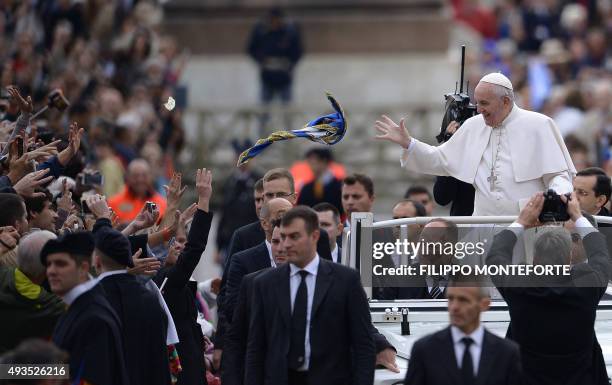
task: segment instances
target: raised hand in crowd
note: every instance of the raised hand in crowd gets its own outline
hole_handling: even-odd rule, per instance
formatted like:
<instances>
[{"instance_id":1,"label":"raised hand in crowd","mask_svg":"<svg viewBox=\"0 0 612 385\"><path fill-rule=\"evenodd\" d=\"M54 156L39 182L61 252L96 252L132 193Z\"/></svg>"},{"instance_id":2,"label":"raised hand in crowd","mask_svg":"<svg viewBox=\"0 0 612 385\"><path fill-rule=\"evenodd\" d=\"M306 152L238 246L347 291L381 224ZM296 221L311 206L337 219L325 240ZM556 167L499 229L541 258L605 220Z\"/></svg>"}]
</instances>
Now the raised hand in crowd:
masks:
<instances>
[{"instance_id":1,"label":"raised hand in crowd","mask_svg":"<svg viewBox=\"0 0 612 385\"><path fill-rule=\"evenodd\" d=\"M70 126L69 131L69 144L58 156L58 160L63 166L67 165L70 160L77 154L80 147L81 137L84 131L84 128L79 128L77 122L73 122Z\"/></svg>"},{"instance_id":2,"label":"raised hand in crowd","mask_svg":"<svg viewBox=\"0 0 612 385\"><path fill-rule=\"evenodd\" d=\"M85 201L89 209L96 219L103 218L111 219L111 211L106 201L105 197L98 194L94 194L86 198Z\"/></svg>"},{"instance_id":3,"label":"raised hand in crowd","mask_svg":"<svg viewBox=\"0 0 612 385\"><path fill-rule=\"evenodd\" d=\"M39 187L44 185L53 179L52 175L47 176L49 169L44 169L32 172L26 175L13 185L13 187L20 196L33 198L46 196L43 192L35 192L35 189Z\"/></svg>"},{"instance_id":4,"label":"raised hand in crowd","mask_svg":"<svg viewBox=\"0 0 612 385\"><path fill-rule=\"evenodd\" d=\"M38 162L42 162L53 156L58 155L58 151L57 147L61 140L57 140L50 143L34 149L28 152L24 153L25 160L29 162L35 160Z\"/></svg>"},{"instance_id":5,"label":"raised hand in crowd","mask_svg":"<svg viewBox=\"0 0 612 385\"><path fill-rule=\"evenodd\" d=\"M131 235L139 231L152 227L156 223L159 218L160 212L156 205L153 210L149 211L146 203L133 221L128 224L128 225L122 232L125 236Z\"/></svg>"},{"instance_id":6,"label":"raised hand in crowd","mask_svg":"<svg viewBox=\"0 0 612 385\"><path fill-rule=\"evenodd\" d=\"M62 210L66 212L71 213L74 207L74 204L72 198L72 193L68 187L67 180L68 179L64 179L62 183L62 190L60 198L58 198L56 203L58 211Z\"/></svg>"},{"instance_id":7,"label":"raised hand in crowd","mask_svg":"<svg viewBox=\"0 0 612 385\"><path fill-rule=\"evenodd\" d=\"M17 88L18 87L12 86L8 86L7 91L11 97L13 102L19 107L21 113L26 114L31 114L33 111L33 104L32 100L30 96L28 96L24 99Z\"/></svg>"},{"instance_id":8,"label":"raised hand in crowd","mask_svg":"<svg viewBox=\"0 0 612 385\"><path fill-rule=\"evenodd\" d=\"M0 255L15 248L19 241L20 236L18 232L14 227L10 226L0 227Z\"/></svg>"},{"instance_id":9,"label":"raised hand in crowd","mask_svg":"<svg viewBox=\"0 0 612 385\"><path fill-rule=\"evenodd\" d=\"M156 276L157 272L161 267L160 261L156 258L141 258L142 253L142 249L140 249L132 255L132 259L134 264L134 267L128 269L128 273L135 275Z\"/></svg>"},{"instance_id":10,"label":"raised hand in crowd","mask_svg":"<svg viewBox=\"0 0 612 385\"><path fill-rule=\"evenodd\" d=\"M196 173L196 189L198 193L198 209L208 212L209 208L210 199L212 194L212 174L210 170L204 169L198 169Z\"/></svg>"},{"instance_id":11,"label":"raised hand in crowd","mask_svg":"<svg viewBox=\"0 0 612 385\"><path fill-rule=\"evenodd\" d=\"M62 229L73 231L84 229L84 224L80 217L79 216L75 214L70 214L64 222L62 226Z\"/></svg>"},{"instance_id":12,"label":"raised hand in crowd","mask_svg":"<svg viewBox=\"0 0 612 385\"><path fill-rule=\"evenodd\" d=\"M398 144L407 150L411 142L411 137L408 131L405 127L405 119L401 119L399 125L397 124L391 119L385 115L382 115L380 120L376 120L375 127L379 133L375 137L376 139L389 141Z\"/></svg>"},{"instance_id":13,"label":"raised hand in crowd","mask_svg":"<svg viewBox=\"0 0 612 385\"><path fill-rule=\"evenodd\" d=\"M179 225L177 230L177 234L181 231L186 231L186 227L187 225L192 219L196 212L199 206L195 203L193 203L180 214L178 223Z\"/></svg>"},{"instance_id":14,"label":"raised hand in crowd","mask_svg":"<svg viewBox=\"0 0 612 385\"><path fill-rule=\"evenodd\" d=\"M186 186L182 186L182 173L173 173L169 185L164 185L163 187L166 193L166 199L167 203L166 210L169 213L175 212L179 207L181 198L184 193L186 189ZM162 220L159 226L163 228L176 226L178 224L172 215L166 215Z\"/></svg>"}]
</instances>

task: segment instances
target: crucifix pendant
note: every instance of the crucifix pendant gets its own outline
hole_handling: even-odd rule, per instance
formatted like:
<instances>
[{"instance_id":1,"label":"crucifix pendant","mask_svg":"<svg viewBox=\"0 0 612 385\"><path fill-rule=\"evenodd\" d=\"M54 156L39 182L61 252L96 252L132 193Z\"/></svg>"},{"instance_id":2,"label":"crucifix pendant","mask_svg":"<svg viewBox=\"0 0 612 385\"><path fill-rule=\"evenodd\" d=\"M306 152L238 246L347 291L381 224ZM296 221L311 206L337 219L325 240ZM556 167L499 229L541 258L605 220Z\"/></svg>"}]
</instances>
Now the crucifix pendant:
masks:
<instances>
[{"instance_id":1,"label":"crucifix pendant","mask_svg":"<svg viewBox=\"0 0 612 385\"><path fill-rule=\"evenodd\" d=\"M497 179L497 174L496 176L493 170L491 170L491 174L490 175L487 179L488 182L489 180L490 186L490 191L494 191L495 183L495 182Z\"/></svg>"}]
</instances>

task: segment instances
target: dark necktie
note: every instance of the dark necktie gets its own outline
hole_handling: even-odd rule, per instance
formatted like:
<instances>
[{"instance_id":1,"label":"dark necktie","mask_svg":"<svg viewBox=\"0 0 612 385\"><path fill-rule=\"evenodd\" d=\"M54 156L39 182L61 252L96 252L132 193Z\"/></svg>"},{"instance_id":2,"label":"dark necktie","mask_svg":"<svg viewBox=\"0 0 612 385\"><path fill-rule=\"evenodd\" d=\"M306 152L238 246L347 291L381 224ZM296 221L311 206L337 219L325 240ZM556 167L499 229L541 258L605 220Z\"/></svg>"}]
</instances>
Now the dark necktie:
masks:
<instances>
[{"instance_id":1,"label":"dark necktie","mask_svg":"<svg viewBox=\"0 0 612 385\"><path fill-rule=\"evenodd\" d=\"M430 295L432 299L436 299L443 298L443 292L439 285L439 279L435 278L431 278L433 279L432 287L430 293Z\"/></svg>"},{"instance_id":2,"label":"dark necktie","mask_svg":"<svg viewBox=\"0 0 612 385\"><path fill-rule=\"evenodd\" d=\"M289 368L296 370L303 366L305 358L305 342L307 311L308 294L306 282L306 277L309 273L304 270L299 271L301 279L295 299L293 308L290 345L288 358Z\"/></svg>"},{"instance_id":3,"label":"dark necktie","mask_svg":"<svg viewBox=\"0 0 612 385\"><path fill-rule=\"evenodd\" d=\"M463 382L463 385L471 385L475 383L474 371L473 364L472 356L470 352L470 347L474 342L471 338L465 337L460 340L465 346L464 354L463 354L461 370Z\"/></svg>"}]
</instances>

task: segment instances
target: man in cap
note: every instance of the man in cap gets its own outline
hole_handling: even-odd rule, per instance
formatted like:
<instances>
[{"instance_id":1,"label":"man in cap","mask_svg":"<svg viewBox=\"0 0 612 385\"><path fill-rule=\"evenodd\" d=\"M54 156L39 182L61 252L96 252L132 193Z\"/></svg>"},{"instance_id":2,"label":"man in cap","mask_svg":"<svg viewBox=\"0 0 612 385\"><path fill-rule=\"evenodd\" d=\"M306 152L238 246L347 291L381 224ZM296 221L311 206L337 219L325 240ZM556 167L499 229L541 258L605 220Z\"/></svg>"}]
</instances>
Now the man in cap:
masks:
<instances>
[{"instance_id":1,"label":"man in cap","mask_svg":"<svg viewBox=\"0 0 612 385\"><path fill-rule=\"evenodd\" d=\"M483 77L476 87L474 96L479 114L465 121L449 141L437 147L430 146L411 137L401 120L399 125L385 115L375 124L379 134L377 138L399 144L403 147L401 165L411 171L435 175L454 177L475 186L474 215L517 215L522 207L535 192L552 189L561 194L572 192L572 178L576 171L557 127L551 118L535 112L524 110L514 104L513 86L509 79L500 73L492 73Z\"/></svg>"},{"instance_id":2,"label":"man in cap","mask_svg":"<svg viewBox=\"0 0 612 385\"><path fill-rule=\"evenodd\" d=\"M61 297L68 306L67 312L59 319L53 334L53 343L70 354L69 370L72 384L88 383L98 385L123 385L129 383L125 365L123 345L121 335L121 323L115 312L105 297L103 288L98 283L98 279L92 279L89 274L94 243L92 235L87 232L66 233L61 238L48 240L41 252L41 262L45 266L50 287L55 294Z\"/></svg>"},{"instance_id":3,"label":"man in cap","mask_svg":"<svg viewBox=\"0 0 612 385\"><path fill-rule=\"evenodd\" d=\"M149 290L133 275L127 272L127 267L133 267L131 247L127 238L121 233L111 228L103 227L95 235L95 245L93 263L98 275L98 280L106 293L106 297L121 321L126 364L131 385L167 385L171 382L166 342L167 318L155 294ZM138 251L134 256L138 256L143 251Z\"/></svg>"}]
</instances>

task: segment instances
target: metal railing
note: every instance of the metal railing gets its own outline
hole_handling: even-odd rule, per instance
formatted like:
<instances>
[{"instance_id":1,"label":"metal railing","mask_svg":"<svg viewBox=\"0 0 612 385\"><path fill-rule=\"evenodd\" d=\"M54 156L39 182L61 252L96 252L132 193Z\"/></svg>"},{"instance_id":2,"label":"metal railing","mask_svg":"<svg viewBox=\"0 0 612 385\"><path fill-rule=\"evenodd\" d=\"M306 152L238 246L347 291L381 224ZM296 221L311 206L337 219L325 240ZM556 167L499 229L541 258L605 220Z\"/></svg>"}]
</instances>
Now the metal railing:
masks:
<instances>
[{"instance_id":1,"label":"metal railing","mask_svg":"<svg viewBox=\"0 0 612 385\"><path fill-rule=\"evenodd\" d=\"M352 215L350 223L350 230L346 232L343 238L343 250L342 263L353 268L358 268L360 274L364 271L372 271L372 234L374 229L386 228L399 226L404 227L410 225L423 225L428 223L433 219L442 219L459 225L464 224L480 224L484 225L489 224L495 225L512 224L519 216L458 216L436 217L426 217L404 218L374 222L374 215L370 212L359 212ZM602 216L594 216L597 223L612 224L612 217ZM368 298L372 298L372 286L364 285Z\"/></svg>"}]
</instances>

